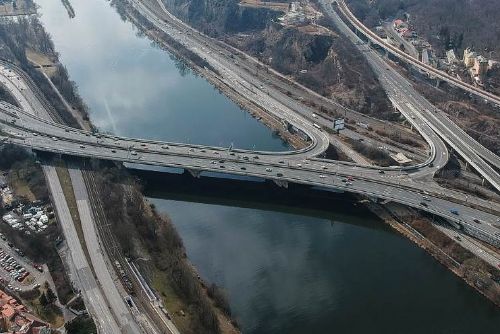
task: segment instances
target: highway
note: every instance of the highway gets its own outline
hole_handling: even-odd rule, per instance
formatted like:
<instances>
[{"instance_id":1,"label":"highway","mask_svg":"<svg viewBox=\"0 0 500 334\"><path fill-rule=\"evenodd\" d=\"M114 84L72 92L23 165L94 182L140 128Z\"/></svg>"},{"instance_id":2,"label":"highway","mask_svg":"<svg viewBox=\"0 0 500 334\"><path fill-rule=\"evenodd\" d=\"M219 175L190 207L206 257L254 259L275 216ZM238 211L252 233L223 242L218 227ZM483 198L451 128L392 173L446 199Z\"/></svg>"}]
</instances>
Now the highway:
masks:
<instances>
[{"instance_id":1,"label":"highway","mask_svg":"<svg viewBox=\"0 0 500 334\"><path fill-rule=\"evenodd\" d=\"M487 161L496 167L500 169L500 157L482 146L473 139L448 118L445 113L439 111L429 103L425 103L425 105L422 97L423 110L428 117L441 125L444 125L447 129L455 134L460 136L460 139L480 156ZM339 9L349 21L354 26L367 37L378 45L389 50L402 59L409 62L419 68L427 71L432 70L432 74L439 76L439 72L447 76L441 79L448 81L447 79L460 83L464 84L459 80L443 72L437 70L428 65L424 64L394 47L386 43L379 37L362 24L350 11L344 1L344 0L337 1ZM330 17L333 17L335 12L332 7L326 0L319 1ZM465 88L467 91L477 94L485 93L486 92L476 87L473 86ZM496 104L500 106L500 97L487 93L496 99ZM442 130L443 126L440 126L440 130ZM438 72L438 74L433 72Z\"/></svg>"},{"instance_id":2,"label":"highway","mask_svg":"<svg viewBox=\"0 0 500 334\"><path fill-rule=\"evenodd\" d=\"M365 56L392 101L409 121L418 120L432 130L428 135L433 138L432 142L440 147L436 150L438 155L448 154L446 148L443 143L439 143L435 138L437 134L449 145L454 149L482 176L500 192L500 176L482 157L487 157L487 160L495 166L500 166L500 158L482 146L469 136L447 117L444 112L440 111L414 89L409 81L386 63L379 54L362 41L341 19L330 4L326 1L320 0L323 9L342 33L352 41ZM442 167L441 162L434 165ZM421 134L425 137L425 133L420 129Z\"/></svg>"},{"instance_id":3,"label":"highway","mask_svg":"<svg viewBox=\"0 0 500 334\"><path fill-rule=\"evenodd\" d=\"M70 252L72 263L70 264L75 282L78 286L89 312L95 320L100 333L131 333L142 333L132 320L129 309L125 305L123 299L119 296L113 281L106 282L96 281L79 240L69 208L63 193L62 188L55 167L44 164L43 169L60 223ZM53 117L43 99L38 96L39 93L32 90L34 85L23 72L16 68L10 67L1 61L0 66L0 82L8 89L27 115L35 115L41 120L52 122ZM79 201L78 205L85 234L86 241L95 241L96 235L92 237L88 231L92 223L91 216L87 210L86 193L81 184L77 183L75 195ZM99 279L107 278L109 274L107 267L103 265L102 253L96 251L100 248L93 244L89 248L92 259L96 264L92 263L95 271ZM112 306L113 314L108 307L108 302ZM106 284L104 289L100 284ZM115 319L120 319L119 324Z\"/></svg>"},{"instance_id":4,"label":"highway","mask_svg":"<svg viewBox=\"0 0 500 334\"><path fill-rule=\"evenodd\" d=\"M456 222L491 243L500 246L500 239L498 213L492 214L485 211L498 209L498 204L476 200L484 209L480 210L469 207L467 203L473 202L474 197L432 186L427 183L416 181L404 174L390 175L381 174L376 169L369 172L358 166L348 167L333 161L318 160L313 157L305 159L301 156L297 157L293 154L274 154L267 152L262 153L240 150L231 150L205 146L167 143L96 134L70 128L55 124L43 123L43 121L18 110L22 117L16 118L10 113L0 113L4 132L14 134L7 140L15 144L42 151L150 165L182 168L190 171L196 176L202 171L219 172L264 178L285 186L289 183L305 184L330 189L351 192L392 201L411 206ZM354 177L353 181L345 180L350 176ZM454 208L458 211L458 215L451 212Z\"/></svg>"},{"instance_id":5,"label":"highway","mask_svg":"<svg viewBox=\"0 0 500 334\"><path fill-rule=\"evenodd\" d=\"M121 332L117 324L95 279L91 269L88 263L78 237L76 229L59 180L55 167L45 165L43 168L58 218L58 220L61 226L68 246L70 250L71 258L74 269L73 277L79 287L86 306L89 312L96 321L96 325L99 329L101 333L119 334Z\"/></svg>"},{"instance_id":6,"label":"highway","mask_svg":"<svg viewBox=\"0 0 500 334\"><path fill-rule=\"evenodd\" d=\"M363 194L406 204L460 223L465 227L493 243L498 244L497 216L486 212L500 212L499 205L458 192L442 188L432 183L418 181L420 176L432 173L442 167L448 158L446 146L422 119L412 99L403 100L402 111L410 122L420 131L431 147L430 159L424 165L405 168L398 167L388 168L382 175L381 168L358 166L352 163L327 161L315 158L325 150L328 144L328 137L321 131L312 126L312 122L296 114L300 113L278 103L261 90L253 81L252 89L240 92L252 96L258 92L270 103L263 106L272 113L278 111L279 117L297 116L292 118L297 126L315 138L311 146L302 150L278 153L235 150L231 151L221 148L141 140L89 133L55 124L29 113L2 104L2 121L8 132L12 134L6 141L44 151L144 164L184 168L197 175L202 171L216 171L241 175L252 175L272 180L285 186L287 182L300 183ZM230 79L228 84L248 86L248 81L239 78L239 72L229 72L235 66L230 57L208 57L221 50L207 51L208 41L189 45L187 36L204 37L194 32L175 30L162 20L155 17L153 12L134 0L137 5L159 25L195 50L205 50L204 55ZM14 94L28 96L33 102L21 102L22 109L27 108L38 111L44 108L31 91L31 85L25 83L17 68L4 66L4 70L11 74L6 84ZM386 74L388 87L393 87L395 97L400 99L404 96L398 88L404 86L411 87L408 83L396 84ZM422 196L432 196L433 204L422 206ZM356 182L341 182L348 175L356 177ZM451 207L459 209L460 215L450 214ZM385 65L379 64L378 68L385 71ZM297 101L291 100L290 104L297 105ZM468 206L473 205L481 210L473 209ZM242 76L254 80L250 75ZM479 219L481 223L476 223L473 219ZM430 167L429 162L433 162L434 166Z\"/></svg>"},{"instance_id":7,"label":"highway","mask_svg":"<svg viewBox=\"0 0 500 334\"><path fill-rule=\"evenodd\" d=\"M462 81L442 71L436 69L414 58L395 47L387 43L381 38L361 23L352 13L345 2L345 0L337 0L332 2L338 4L338 8L354 27L355 27L373 42L382 47L404 61L434 76L443 80L468 92L476 95L499 106L500 106L500 97L496 96L496 95ZM327 4L327 1L321 1L322 4Z\"/></svg>"},{"instance_id":8,"label":"highway","mask_svg":"<svg viewBox=\"0 0 500 334\"><path fill-rule=\"evenodd\" d=\"M500 237L499 204L487 201L455 191L443 188L420 179L431 175L445 164L448 159L448 153L443 140L436 135L436 130L447 142L452 134L446 133L446 124L438 126L428 113L422 111L423 103L429 103L417 94L406 80L390 69L378 55L361 42L357 42L358 47L366 52L390 97L409 121L430 144L429 159L423 165L406 168L396 167L383 169L372 166L358 166L352 163L325 160L316 158L328 148L329 137L325 132L315 128L310 120L302 115L311 112L295 100L280 96L278 91L269 94L253 76L247 72L238 70L238 66L230 58L215 56L221 50L207 51L208 45L198 34L194 43L185 36L196 36L196 32L182 31L157 18L151 10L134 0L135 5L170 34L176 36L193 50L201 53L214 68L221 73L226 83L277 118L289 122L309 135L311 139L311 145L303 150L276 153L239 150L229 150L225 148L162 142L96 134L67 127L49 121L47 108L40 102L32 88L15 67L3 66L0 78L4 84L20 102L21 110L4 103L0 104L0 119L2 130L10 135L4 141L41 151L149 165L183 168L198 177L202 171L218 172L255 177L272 180L282 186L294 183L316 186L327 190L351 192L374 198L398 202L441 217L460 224L467 233L500 247ZM120 320L121 309L113 310ZM58 191L56 183L50 188ZM499 180L493 174L492 181Z\"/></svg>"},{"instance_id":9,"label":"highway","mask_svg":"<svg viewBox=\"0 0 500 334\"><path fill-rule=\"evenodd\" d=\"M83 179L82 170L75 168L68 168L72 183L85 241L97 279L108 302L118 318L121 325L121 333L128 334L134 334L142 332L137 324L124 300L118 291L117 287L109 271L103 255L106 251L102 248L98 238L98 234L95 227L86 186Z\"/></svg>"}]
</instances>

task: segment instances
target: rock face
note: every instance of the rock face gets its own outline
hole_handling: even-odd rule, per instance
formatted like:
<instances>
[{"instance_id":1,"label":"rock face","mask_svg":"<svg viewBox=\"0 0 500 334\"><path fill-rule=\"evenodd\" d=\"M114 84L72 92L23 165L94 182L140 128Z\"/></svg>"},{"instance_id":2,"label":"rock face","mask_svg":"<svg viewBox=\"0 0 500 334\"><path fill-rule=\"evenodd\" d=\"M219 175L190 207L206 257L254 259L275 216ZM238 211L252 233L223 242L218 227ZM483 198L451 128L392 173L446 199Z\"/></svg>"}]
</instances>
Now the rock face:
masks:
<instances>
[{"instance_id":1,"label":"rock face","mask_svg":"<svg viewBox=\"0 0 500 334\"><path fill-rule=\"evenodd\" d=\"M177 16L194 27L206 33L224 40L230 44L253 55L283 74L291 76L299 82L325 96L334 98L346 106L377 117L386 118L390 115L387 98L364 58L349 42L332 30L315 28L315 26L306 24L299 27L285 27L274 22L284 13L270 9L238 6L238 0L163 0L168 8Z\"/></svg>"},{"instance_id":2,"label":"rock face","mask_svg":"<svg viewBox=\"0 0 500 334\"><path fill-rule=\"evenodd\" d=\"M239 0L162 0L165 4L173 13L199 30L214 37L219 36L225 33L234 33L252 30L260 30L265 28L267 24L280 15L280 12L264 8L250 8L238 6Z\"/></svg>"},{"instance_id":3,"label":"rock face","mask_svg":"<svg viewBox=\"0 0 500 334\"><path fill-rule=\"evenodd\" d=\"M439 51L443 52L451 47L463 51L465 47L473 46L478 51L488 50L494 51L492 55L495 59L500 60L500 18L500 1L496 0L347 0L355 14L369 26L377 26L380 19L393 18L397 16L402 17L405 13L409 14L411 24L419 34L427 39Z\"/></svg>"},{"instance_id":4,"label":"rock face","mask_svg":"<svg viewBox=\"0 0 500 334\"><path fill-rule=\"evenodd\" d=\"M325 96L335 98L345 105L366 113L386 117L384 113L388 111L386 97L365 60L351 44L333 32L326 34L309 34L294 28L285 28L276 24L271 24L265 29L246 37L234 36L226 38L228 42L252 54L282 73L293 77L301 83Z\"/></svg>"}]
</instances>

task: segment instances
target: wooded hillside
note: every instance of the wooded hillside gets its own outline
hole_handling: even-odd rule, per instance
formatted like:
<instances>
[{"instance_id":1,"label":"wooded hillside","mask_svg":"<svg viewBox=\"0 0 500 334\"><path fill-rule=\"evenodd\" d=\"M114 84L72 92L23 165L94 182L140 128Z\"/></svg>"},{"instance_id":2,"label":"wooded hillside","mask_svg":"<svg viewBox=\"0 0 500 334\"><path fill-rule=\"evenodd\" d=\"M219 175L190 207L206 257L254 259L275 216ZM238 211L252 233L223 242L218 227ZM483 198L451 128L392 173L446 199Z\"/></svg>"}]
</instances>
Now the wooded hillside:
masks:
<instances>
[{"instance_id":1,"label":"wooded hillside","mask_svg":"<svg viewBox=\"0 0 500 334\"><path fill-rule=\"evenodd\" d=\"M379 19L385 19L403 15L406 11L410 16L410 21L417 32L431 42L434 47L443 50L451 47L461 51L465 48L471 46L488 57L500 60L500 1L496 0L347 0L357 16L370 26L377 25Z\"/></svg>"}]
</instances>

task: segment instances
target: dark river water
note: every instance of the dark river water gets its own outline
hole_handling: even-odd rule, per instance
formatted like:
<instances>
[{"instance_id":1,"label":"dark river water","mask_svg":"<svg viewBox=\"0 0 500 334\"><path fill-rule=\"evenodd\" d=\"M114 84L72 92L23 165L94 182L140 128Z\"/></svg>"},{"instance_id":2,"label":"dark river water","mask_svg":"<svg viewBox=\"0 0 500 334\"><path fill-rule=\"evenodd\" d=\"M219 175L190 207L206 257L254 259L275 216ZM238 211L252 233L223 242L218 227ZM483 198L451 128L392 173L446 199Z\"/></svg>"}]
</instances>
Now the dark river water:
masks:
<instances>
[{"instance_id":1,"label":"dark river water","mask_svg":"<svg viewBox=\"0 0 500 334\"><path fill-rule=\"evenodd\" d=\"M191 195L189 200L177 197L175 189L165 189L166 195L151 199L160 211L170 215L184 241L189 257L204 278L225 288L234 312L245 333L260 334L331 333L497 333L500 327L500 311L416 246L387 228L373 216L338 198L318 211L294 207L272 206L272 199L264 206L250 204L232 205L214 200L207 202L200 193ZM168 53L153 46L147 38L140 36L131 23L123 22L106 0L70 0L77 14L73 20L69 18L60 0L35 0L40 5L41 19L54 41L62 61L90 110L92 122L101 129L123 135L183 142L264 150L283 150L288 147L267 128L256 121L202 79L183 69Z\"/></svg>"}]
</instances>

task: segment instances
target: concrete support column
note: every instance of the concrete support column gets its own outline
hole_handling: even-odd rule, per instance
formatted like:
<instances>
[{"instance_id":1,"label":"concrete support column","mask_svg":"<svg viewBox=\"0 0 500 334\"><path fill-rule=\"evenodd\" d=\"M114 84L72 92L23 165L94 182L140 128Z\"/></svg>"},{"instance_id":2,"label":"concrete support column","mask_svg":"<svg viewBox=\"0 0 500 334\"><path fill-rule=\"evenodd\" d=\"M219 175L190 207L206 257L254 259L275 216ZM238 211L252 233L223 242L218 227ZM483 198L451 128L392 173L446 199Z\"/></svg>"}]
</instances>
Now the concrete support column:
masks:
<instances>
[{"instance_id":1,"label":"concrete support column","mask_svg":"<svg viewBox=\"0 0 500 334\"><path fill-rule=\"evenodd\" d=\"M277 186L282 187L287 189L288 187L288 181L284 180L273 179L273 181Z\"/></svg>"},{"instance_id":2,"label":"concrete support column","mask_svg":"<svg viewBox=\"0 0 500 334\"><path fill-rule=\"evenodd\" d=\"M200 178L201 171L200 170L192 169L186 169L186 171L188 171L191 175L192 176L195 178Z\"/></svg>"}]
</instances>

